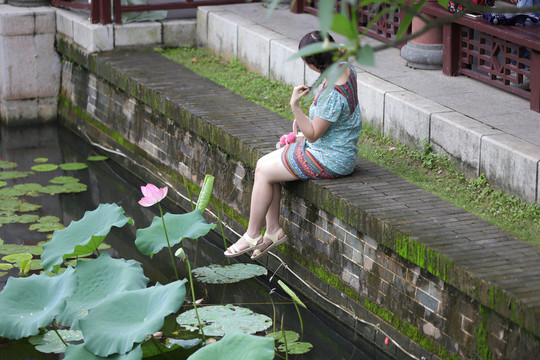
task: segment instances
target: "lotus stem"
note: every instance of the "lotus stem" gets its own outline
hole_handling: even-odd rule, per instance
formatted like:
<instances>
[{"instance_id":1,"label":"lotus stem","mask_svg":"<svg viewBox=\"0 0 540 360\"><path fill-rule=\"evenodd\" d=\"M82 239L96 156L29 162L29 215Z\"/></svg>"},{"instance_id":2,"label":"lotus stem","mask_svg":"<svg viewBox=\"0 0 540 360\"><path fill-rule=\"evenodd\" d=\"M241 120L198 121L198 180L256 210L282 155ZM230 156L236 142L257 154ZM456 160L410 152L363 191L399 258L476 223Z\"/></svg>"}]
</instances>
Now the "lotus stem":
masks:
<instances>
[{"instance_id":1,"label":"lotus stem","mask_svg":"<svg viewBox=\"0 0 540 360\"><path fill-rule=\"evenodd\" d=\"M226 237L224 232L223 223L222 225L221 215L218 207L216 203L214 201L214 204L217 214L221 232L223 241L224 243L224 247L226 250L227 246ZM230 264L230 258L227 258L228 263Z\"/></svg>"},{"instance_id":2,"label":"lotus stem","mask_svg":"<svg viewBox=\"0 0 540 360\"><path fill-rule=\"evenodd\" d=\"M301 315L298 307L295 301L293 300L294 305L296 309L299 319L301 327L301 330L303 334L303 323Z\"/></svg>"},{"instance_id":3,"label":"lotus stem","mask_svg":"<svg viewBox=\"0 0 540 360\"><path fill-rule=\"evenodd\" d=\"M68 345L64 339L63 339L55 325L54 322L50 325L52 325L52 329L54 330L58 337L65 346L68 347Z\"/></svg>"},{"instance_id":4,"label":"lotus stem","mask_svg":"<svg viewBox=\"0 0 540 360\"><path fill-rule=\"evenodd\" d=\"M167 243L169 252L171 259L172 265L175 273L176 279L177 280L179 280L179 278L177 270L175 264L174 258L171 247L167 232L166 227L164 220L162 208L158 202L158 205L164 230Z\"/></svg>"},{"instance_id":5,"label":"lotus stem","mask_svg":"<svg viewBox=\"0 0 540 360\"><path fill-rule=\"evenodd\" d=\"M288 360L288 346L287 342L286 333L284 327L284 318L282 314L281 323L281 330L283 337L285 348L285 356L286 360Z\"/></svg>"},{"instance_id":6,"label":"lotus stem","mask_svg":"<svg viewBox=\"0 0 540 360\"><path fill-rule=\"evenodd\" d=\"M204 342L205 340L205 335L204 333L202 324L198 313L196 301L194 288L192 276L191 272L191 268L189 260L186 255L186 259L185 259L188 272L190 280L190 284L193 302L195 312L199 326L202 336Z\"/></svg>"}]
</instances>

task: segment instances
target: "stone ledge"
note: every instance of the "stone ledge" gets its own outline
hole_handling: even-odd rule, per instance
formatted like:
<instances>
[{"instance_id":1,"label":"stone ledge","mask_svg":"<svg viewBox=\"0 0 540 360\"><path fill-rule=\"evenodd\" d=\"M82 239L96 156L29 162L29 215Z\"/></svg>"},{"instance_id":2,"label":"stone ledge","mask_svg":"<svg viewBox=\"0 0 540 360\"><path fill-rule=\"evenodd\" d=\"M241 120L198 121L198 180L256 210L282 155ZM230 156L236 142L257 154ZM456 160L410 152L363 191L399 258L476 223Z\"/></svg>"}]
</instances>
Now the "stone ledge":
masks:
<instances>
[{"instance_id":1,"label":"stone ledge","mask_svg":"<svg viewBox=\"0 0 540 360\"><path fill-rule=\"evenodd\" d=\"M526 294L516 292L516 284L529 285L531 275L540 278L540 270L530 268L531 261L540 261L540 250L524 243L482 220L424 191L360 157L355 172L350 176L340 180L297 182L285 185L288 191L330 214L373 240L377 247L419 267L424 271L436 277L538 337L540 332L540 305L528 300ZM137 65L150 70L145 74L122 67L126 60L134 55L119 53L88 57L64 43L60 48L64 55L75 59L82 57L89 68L112 84L201 137L228 155L252 167L260 156L273 148L275 141L268 139L267 133L279 133L290 126L290 122L263 108L255 119L240 117L232 111L247 106L247 101L171 62L154 53L138 53ZM508 283L502 273L522 269L526 276L521 280L517 273L512 283ZM435 308L436 304L428 291L417 295L418 301L424 301L428 307ZM480 262L484 269L493 269L480 277L475 270ZM198 93L202 88L213 97L213 103L204 101L206 95ZM174 89L169 86L172 81L177 85ZM512 248L508 248L509 243L515 244Z\"/></svg>"}]
</instances>

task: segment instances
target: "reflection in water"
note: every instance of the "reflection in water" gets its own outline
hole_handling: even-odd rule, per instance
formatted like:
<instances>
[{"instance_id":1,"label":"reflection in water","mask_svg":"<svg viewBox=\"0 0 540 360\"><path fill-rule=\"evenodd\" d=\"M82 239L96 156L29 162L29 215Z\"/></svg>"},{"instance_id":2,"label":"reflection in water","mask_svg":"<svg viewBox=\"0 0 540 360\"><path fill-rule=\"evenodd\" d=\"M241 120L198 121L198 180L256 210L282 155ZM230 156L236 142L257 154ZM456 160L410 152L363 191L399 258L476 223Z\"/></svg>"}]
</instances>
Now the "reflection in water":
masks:
<instances>
[{"instance_id":1,"label":"reflection in water","mask_svg":"<svg viewBox=\"0 0 540 360\"><path fill-rule=\"evenodd\" d=\"M41 196L28 201L42 205L39 216L52 215L60 217L60 222L67 226L71 221L81 219L85 211L93 210L101 203L116 203L124 208L126 216L134 218L135 226L127 225L120 229L113 227L105 241L113 247L109 251L114 256L137 260L142 263L145 273L153 282L167 283L175 279L168 252L163 250L151 259L141 254L134 245L136 229L148 227L157 212L157 207L143 208L136 202L141 198L140 185L146 184L108 160L89 164L88 169L73 171L55 170L55 174L37 173L30 179L13 180L12 184L32 181L44 184L52 177L61 175L74 176L89 187L85 193ZM29 128L1 128L0 155L2 159L17 162L20 169L30 169L35 158L47 157L50 163L86 162L87 157L99 154L79 138L63 128L52 125ZM203 298L203 305L217 305L232 304L245 307L274 319L274 308L277 322L283 317L286 329L300 333L300 325L296 310L290 299L282 293L275 277L269 283L272 273L268 275L230 285L212 285L196 283L195 291L198 298ZM366 343L336 321L328 317L314 305L302 299L310 310L300 309L304 325L304 333L301 340L314 344L313 350L305 355L289 356L290 359L383 359L389 358ZM205 238L184 241L184 246L193 268L214 264L227 264L228 260L223 256L222 241L220 234L211 233ZM8 243L35 244L46 239L46 234L29 231L27 224L9 224L0 228L0 237ZM10 346L0 346L0 359L17 359L16 354L23 354L19 347L29 347L21 344ZM178 213L184 211L164 201L165 212ZM26 359L56 359L33 351ZM179 265L180 278L186 278L185 267ZM189 309L189 295L181 311ZM7 276L0 277L0 286L4 286Z\"/></svg>"}]
</instances>

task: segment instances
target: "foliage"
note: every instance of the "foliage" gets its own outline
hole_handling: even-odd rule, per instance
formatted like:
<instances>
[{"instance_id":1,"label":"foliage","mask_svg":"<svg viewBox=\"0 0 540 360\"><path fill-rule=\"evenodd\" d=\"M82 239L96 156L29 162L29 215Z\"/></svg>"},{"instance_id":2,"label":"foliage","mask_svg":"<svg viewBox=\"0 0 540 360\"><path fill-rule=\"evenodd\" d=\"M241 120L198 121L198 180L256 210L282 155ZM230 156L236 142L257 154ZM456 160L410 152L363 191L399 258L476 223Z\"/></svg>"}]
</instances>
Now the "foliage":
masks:
<instances>
[{"instance_id":1,"label":"foliage","mask_svg":"<svg viewBox=\"0 0 540 360\"><path fill-rule=\"evenodd\" d=\"M248 264L238 263L226 266L216 265L212 265L195 269L192 272L197 280L204 283L215 284L224 284L233 283L254 277L267 274L267 268L254 264Z\"/></svg>"},{"instance_id":2,"label":"foliage","mask_svg":"<svg viewBox=\"0 0 540 360\"><path fill-rule=\"evenodd\" d=\"M254 360L269 360L274 359L274 343L273 339L245 334L240 332L232 332L226 334L223 339L213 344L204 347L188 358L188 360L208 360L206 359L219 360L247 359Z\"/></svg>"}]
</instances>

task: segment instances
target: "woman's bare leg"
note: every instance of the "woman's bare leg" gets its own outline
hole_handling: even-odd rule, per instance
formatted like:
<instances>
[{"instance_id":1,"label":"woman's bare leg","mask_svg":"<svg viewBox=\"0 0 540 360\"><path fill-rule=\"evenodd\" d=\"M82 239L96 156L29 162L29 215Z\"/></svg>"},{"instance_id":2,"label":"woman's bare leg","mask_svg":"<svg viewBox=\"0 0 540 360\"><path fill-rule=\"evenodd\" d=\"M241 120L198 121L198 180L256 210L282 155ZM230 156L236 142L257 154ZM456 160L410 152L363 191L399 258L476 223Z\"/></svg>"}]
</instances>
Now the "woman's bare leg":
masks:
<instances>
[{"instance_id":1,"label":"woman's bare leg","mask_svg":"<svg viewBox=\"0 0 540 360\"><path fill-rule=\"evenodd\" d=\"M264 221L268 213L270 222L269 226L273 227L275 226L279 227L279 214L280 188L279 182L297 180L297 178L286 169L281 160L281 156L283 149L279 149L262 157L257 163L254 184L251 201L250 217L248 227L246 234L252 238L260 236ZM246 249L249 245L245 239L241 238L235 243L238 250Z\"/></svg>"}]
</instances>

